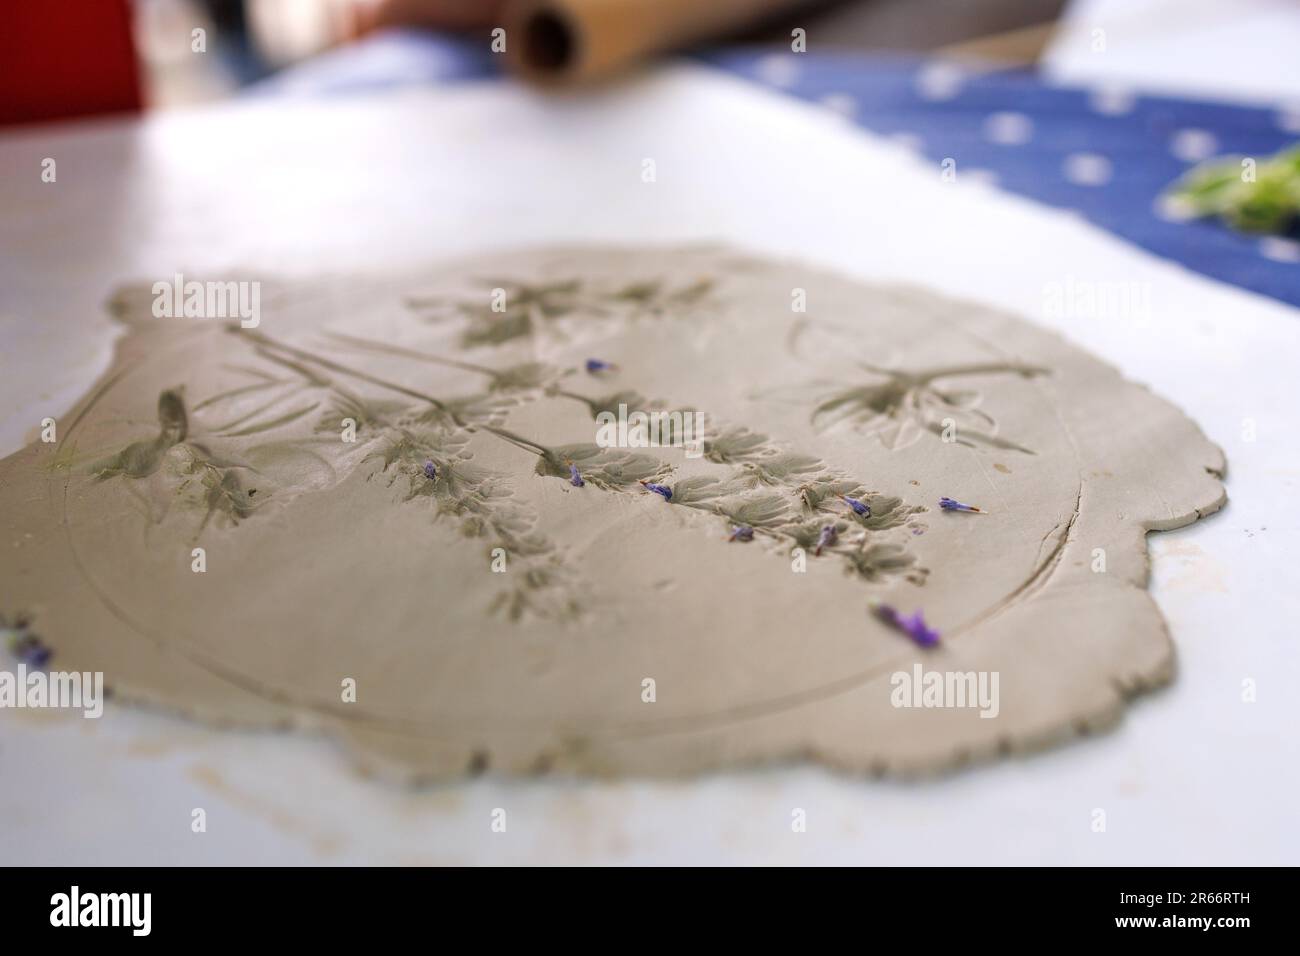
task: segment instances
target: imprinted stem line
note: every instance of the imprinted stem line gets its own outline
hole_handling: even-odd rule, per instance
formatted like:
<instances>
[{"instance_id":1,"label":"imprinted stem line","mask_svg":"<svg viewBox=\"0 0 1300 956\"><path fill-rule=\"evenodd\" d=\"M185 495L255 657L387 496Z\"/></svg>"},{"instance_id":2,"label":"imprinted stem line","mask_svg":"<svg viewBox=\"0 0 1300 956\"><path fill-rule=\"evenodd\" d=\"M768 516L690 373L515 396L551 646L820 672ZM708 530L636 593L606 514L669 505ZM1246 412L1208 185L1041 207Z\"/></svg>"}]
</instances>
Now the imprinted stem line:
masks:
<instances>
[{"instance_id":1,"label":"imprinted stem line","mask_svg":"<svg viewBox=\"0 0 1300 956\"><path fill-rule=\"evenodd\" d=\"M244 330L242 334L249 336L266 347L279 350L302 360L312 362L323 367L370 383L430 404L447 414L458 426L465 427L465 423L442 401L424 393L385 380L318 356L310 352L274 340L262 333Z\"/></svg>"}]
</instances>

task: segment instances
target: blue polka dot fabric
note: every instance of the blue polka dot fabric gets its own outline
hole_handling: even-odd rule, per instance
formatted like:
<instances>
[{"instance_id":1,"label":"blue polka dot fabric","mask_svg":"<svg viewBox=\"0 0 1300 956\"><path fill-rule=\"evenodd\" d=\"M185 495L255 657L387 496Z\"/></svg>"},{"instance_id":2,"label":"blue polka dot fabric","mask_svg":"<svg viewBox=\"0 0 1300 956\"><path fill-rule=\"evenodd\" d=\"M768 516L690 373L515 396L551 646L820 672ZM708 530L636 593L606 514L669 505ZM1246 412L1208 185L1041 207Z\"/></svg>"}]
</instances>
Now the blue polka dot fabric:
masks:
<instances>
[{"instance_id":1,"label":"blue polka dot fabric","mask_svg":"<svg viewBox=\"0 0 1300 956\"><path fill-rule=\"evenodd\" d=\"M1212 277L1300 306L1300 238L1241 234L1214 220L1184 221L1160 198L1170 184L1199 161L1227 153L1262 158L1300 140L1300 110L1288 112L1137 95L1118 89L1083 89L1052 86L1028 70L984 72L941 61L883 56L776 53L763 49L732 48L701 52L697 58L720 69L844 115L868 130L903 142L934 163L938 176L945 160L952 160L957 177L980 177L1003 189L1057 207L1075 210L1092 222L1156 254ZM410 31L377 36L318 58L255 87L262 94L341 95L356 91L484 78L497 74L497 60L480 41Z\"/></svg>"},{"instance_id":2,"label":"blue polka dot fabric","mask_svg":"<svg viewBox=\"0 0 1300 956\"><path fill-rule=\"evenodd\" d=\"M1242 234L1214 220L1185 221L1161 197L1169 185L1199 161L1230 153L1262 159L1300 140L1300 113L1135 95L1117 88L1091 90L1050 86L1029 70L979 74L951 63L906 59L728 50L706 54L708 63L845 115L871 132L899 139L933 162L938 176L945 160L953 160L957 176L983 177L1003 189L1057 207L1075 210L1092 222L1156 254L1213 277L1300 306L1300 242L1295 238Z\"/></svg>"}]
</instances>

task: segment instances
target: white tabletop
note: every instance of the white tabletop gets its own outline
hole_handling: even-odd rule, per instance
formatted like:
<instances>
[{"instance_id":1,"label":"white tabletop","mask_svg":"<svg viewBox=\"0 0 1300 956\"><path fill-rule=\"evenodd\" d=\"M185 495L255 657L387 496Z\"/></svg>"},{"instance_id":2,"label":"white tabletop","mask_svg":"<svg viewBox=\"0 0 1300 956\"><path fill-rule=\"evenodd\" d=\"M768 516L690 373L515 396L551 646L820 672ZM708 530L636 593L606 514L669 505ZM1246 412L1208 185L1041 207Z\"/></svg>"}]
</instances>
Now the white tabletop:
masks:
<instances>
[{"instance_id":1,"label":"white tabletop","mask_svg":"<svg viewBox=\"0 0 1300 956\"><path fill-rule=\"evenodd\" d=\"M1040 69L1047 77L1067 84L1125 88L1176 96L1296 109L1300 104L1300 70L1296 70L1296 50L1300 40L1300 8L1286 0L1071 0L1041 61Z\"/></svg>"}]
</instances>

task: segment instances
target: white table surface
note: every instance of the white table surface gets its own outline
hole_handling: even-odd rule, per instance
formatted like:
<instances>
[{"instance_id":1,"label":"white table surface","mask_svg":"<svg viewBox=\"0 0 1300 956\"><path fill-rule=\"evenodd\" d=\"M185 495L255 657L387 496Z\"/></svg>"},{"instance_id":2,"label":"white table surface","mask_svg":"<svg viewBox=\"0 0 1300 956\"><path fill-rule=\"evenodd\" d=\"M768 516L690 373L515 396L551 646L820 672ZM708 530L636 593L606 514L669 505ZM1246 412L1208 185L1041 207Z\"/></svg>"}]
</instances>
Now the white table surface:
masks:
<instances>
[{"instance_id":1,"label":"white table surface","mask_svg":"<svg viewBox=\"0 0 1300 956\"><path fill-rule=\"evenodd\" d=\"M1014 310L1063 332L1186 409L1228 453L1230 506L1212 519L1151 539L1154 593L1170 624L1180 660L1175 684L1135 702L1117 730L1051 751L921 783L871 782L806 767L724 774L678 783L484 779L413 792L360 778L333 744L308 737L215 731L169 717L112 707L99 722L55 712L0 712L0 863L635 862L1036 863L1299 863L1297 755L1300 490L1300 312L1205 279L1121 243L1078 219L975 184L941 183L939 170L829 114L699 68L672 67L601 94L552 100L498 83L319 104L248 104L0 137L0 453L16 450L44 416L61 414L107 365L114 329L98 307L119 281L238 270L299 275L384 269L497 246L565 240L724 241L826 264L871 279L916 281ZM1045 288L1066 280L1149 284L1150 319L1055 319L1046 313ZM40 182L41 159L57 159L57 183ZM208 832L191 833L191 809L206 809ZM658 183L640 182L644 157L657 160ZM492 809L507 809L507 832L491 832ZM791 832L791 810L806 810L807 833ZM1256 681L1257 703L1242 702L1242 680ZM1107 832L1092 832L1093 809L1106 810ZM1254 419L1256 440L1243 440L1243 420Z\"/></svg>"},{"instance_id":2,"label":"white table surface","mask_svg":"<svg viewBox=\"0 0 1300 956\"><path fill-rule=\"evenodd\" d=\"M1070 85L1101 85L1193 98L1286 108L1291 114L1300 109L1300 70L1297 66L1297 50L1300 46L1300 7L1291 0L1072 0L1054 31L1052 41L1038 65L1045 76Z\"/></svg>"}]
</instances>

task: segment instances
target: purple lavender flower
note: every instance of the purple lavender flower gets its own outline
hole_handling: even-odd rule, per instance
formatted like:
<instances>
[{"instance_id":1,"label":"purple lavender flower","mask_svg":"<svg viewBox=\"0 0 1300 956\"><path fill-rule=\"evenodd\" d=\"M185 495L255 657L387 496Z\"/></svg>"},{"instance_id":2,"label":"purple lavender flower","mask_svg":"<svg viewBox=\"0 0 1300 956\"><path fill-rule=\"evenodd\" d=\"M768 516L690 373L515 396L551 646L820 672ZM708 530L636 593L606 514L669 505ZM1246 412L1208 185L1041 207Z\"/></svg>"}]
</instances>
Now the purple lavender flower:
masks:
<instances>
[{"instance_id":1,"label":"purple lavender flower","mask_svg":"<svg viewBox=\"0 0 1300 956\"><path fill-rule=\"evenodd\" d=\"M24 631L19 633L10 640L10 650L20 662L32 667L45 667L52 657L52 650L45 645L36 635Z\"/></svg>"},{"instance_id":2,"label":"purple lavender flower","mask_svg":"<svg viewBox=\"0 0 1300 956\"><path fill-rule=\"evenodd\" d=\"M826 525L821 530L813 552L815 556L820 556L824 548L834 545L838 537L838 533L834 525Z\"/></svg>"},{"instance_id":3,"label":"purple lavender flower","mask_svg":"<svg viewBox=\"0 0 1300 956\"><path fill-rule=\"evenodd\" d=\"M571 462L568 464L570 475L570 484L576 487L582 487L586 484L577 466Z\"/></svg>"},{"instance_id":4,"label":"purple lavender flower","mask_svg":"<svg viewBox=\"0 0 1300 956\"><path fill-rule=\"evenodd\" d=\"M435 480L437 476L437 470L433 461L427 459L423 466L423 474L430 480Z\"/></svg>"},{"instance_id":5,"label":"purple lavender flower","mask_svg":"<svg viewBox=\"0 0 1300 956\"><path fill-rule=\"evenodd\" d=\"M902 614L890 605L880 603L873 606L874 613L882 620L908 635L919 647L936 647L940 640L939 632L927 626L919 609L910 616Z\"/></svg>"},{"instance_id":6,"label":"purple lavender flower","mask_svg":"<svg viewBox=\"0 0 1300 956\"><path fill-rule=\"evenodd\" d=\"M946 496L939 499L939 505L942 510L949 511L957 511L978 513L982 513L980 508L968 505Z\"/></svg>"},{"instance_id":7,"label":"purple lavender flower","mask_svg":"<svg viewBox=\"0 0 1300 956\"><path fill-rule=\"evenodd\" d=\"M612 363L599 359L593 358L586 359L585 367L587 372L594 375L604 372L616 369L616 365Z\"/></svg>"},{"instance_id":8,"label":"purple lavender flower","mask_svg":"<svg viewBox=\"0 0 1300 956\"><path fill-rule=\"evenodd\" d=\"M673 494L672 489L664 485L642 480L640 482L645 489L661 496L667 501L671 500Z\"/></svg>"},{"instance_id":9,"label":"purple lavender flower","mask_svg":"<svg viewBox=\"0 0 1300 956\"><path fill-rule=\"evenodd\" d=\"M749 542L753 540L754 534L754 529L749 526L733 526L732 531L728 539L730 541L736 541Z\"/></svg>"},{"instance_id":10,"label":"purple lavender flower","mask_svg":"<svg viewBox=\"0 0 1300 956\"><path fill-rule=\"evenodd\" d=\"M856 514L864 518L870 518L872 513L870 506L865 502L860 499L845 495L842 498Z\"/></svg>"}]
</instances>

